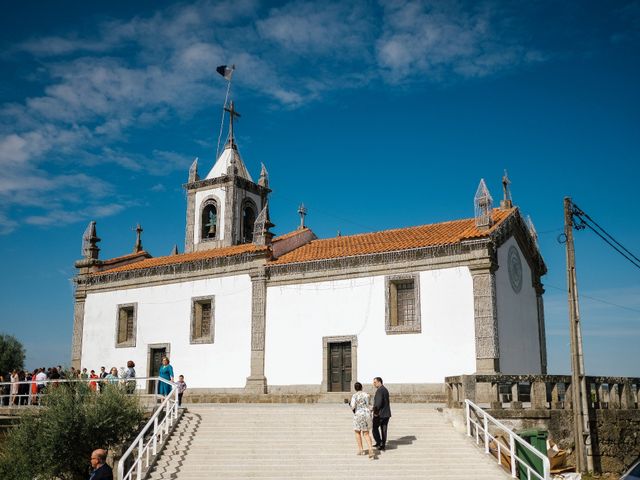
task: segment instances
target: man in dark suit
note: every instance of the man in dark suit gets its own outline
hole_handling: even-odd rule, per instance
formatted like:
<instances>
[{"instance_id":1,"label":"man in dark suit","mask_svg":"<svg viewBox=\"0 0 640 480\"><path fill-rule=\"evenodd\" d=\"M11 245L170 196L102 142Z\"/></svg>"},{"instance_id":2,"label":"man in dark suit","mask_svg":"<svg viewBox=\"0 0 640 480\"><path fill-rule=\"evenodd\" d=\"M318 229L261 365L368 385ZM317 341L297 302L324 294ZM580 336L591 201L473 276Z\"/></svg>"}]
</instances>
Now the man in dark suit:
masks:
<instances>
[{"instance_id":1,"label":"man in dark suit","mask_svg":"<svg viewBox=\"0 0 640 480\"><path fill-rule=\"evenodd\" d=\"M106 463L107 451L103 449L97 449L92 452L91 456L91 460L92 471L89 480L113 480L113 475L112 468Z\"/></svg>"},{"instance_id":2,"label":"man in dark suit","mask_svg":"<svg viewBox=\"0 0 640 480\"><path fill-rule=\"evenodd\" d=\"M391 413L389 397L389 392L383 384L383 380L379 377L374 377L373 384L376 389L374 400L373 413L373 434L375 442L374 447L382 451L386 450L387 431Z\"/></svg>"}]
</instances>

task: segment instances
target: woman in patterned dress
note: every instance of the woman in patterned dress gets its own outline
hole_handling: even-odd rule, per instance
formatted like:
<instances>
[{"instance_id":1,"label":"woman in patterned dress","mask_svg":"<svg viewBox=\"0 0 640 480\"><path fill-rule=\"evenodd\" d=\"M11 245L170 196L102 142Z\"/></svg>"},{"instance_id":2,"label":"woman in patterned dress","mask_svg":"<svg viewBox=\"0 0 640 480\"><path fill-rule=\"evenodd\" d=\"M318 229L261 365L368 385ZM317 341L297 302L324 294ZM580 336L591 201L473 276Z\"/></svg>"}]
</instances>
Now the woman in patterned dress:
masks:
<instances>
[{"instance_id":1,"label":"woman in patterned dress","mask_svg":"<svg viewBox=\"0 0 640 480\"><path fill-rule=\"evenodd\" d=\"M372 446L372 441L369 432L372 425L370 397L367 393L362 391L362 385L359 381L353 385L356 392L352 397L350 405L354 414L353 421L353 426L355 433L358 450L358 455L365 455L363 447L362 436L364 436L369 448L368 452L370 460L374 458Z\"/></svg>"}]
</instances>

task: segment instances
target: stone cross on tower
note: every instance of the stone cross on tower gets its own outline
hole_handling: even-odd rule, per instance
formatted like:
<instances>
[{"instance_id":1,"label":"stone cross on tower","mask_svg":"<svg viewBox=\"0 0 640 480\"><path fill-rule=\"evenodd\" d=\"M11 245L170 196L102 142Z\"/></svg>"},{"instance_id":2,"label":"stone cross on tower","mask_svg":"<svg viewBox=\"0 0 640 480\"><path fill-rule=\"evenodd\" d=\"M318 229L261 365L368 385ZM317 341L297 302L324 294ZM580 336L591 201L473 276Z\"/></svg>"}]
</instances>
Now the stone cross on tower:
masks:
<instances>
[{"instance_id":1,"label":"stone cross on tower","mask_svg":"<svg viewBox=\"0 0 640 480\"><path fill-rule=\"evenodd\" d=\"M138 222L136 229L135 228L136 234L136 241L133 252L136 253L143 251L143 248L141 238L141 233L144 231Z\"/></svg>"},{"instance_id":2,"label":"stone cross on tower","mask_svg":"<svg viewBox=\"0 0 640 480\"><path fill-rule=\"evenodd\" d=\"M502 178L503 194L503 199L500 204L500 207L504 209L512 208L513 204L510 191L509 186L511 182L508 177L507 172L505 168L504 175Z\"/></svg>"},{"instance_id":3,"label":"stone cross on tower","mask_svg":"<svg viewBox=\"0 0 640 480\"><path fill-rule=\"evenodd\" d=\"M235 142L234 135L234 117L239 117L241 116L235 109L233 100L231 101L229 107L224 107L225 111L229 112L230 121L229 132L229 138L228 143L232 148L237 149Z\"/></svg>"},{"instance_id":4,"label":"stone cross on tower","mask_svg":"<svg viewBox=\"0 0 640 480\"><path fill-rule=\"evenodd\" d=\"M297 228L301 230L305 228L305 217L307 213L307 209L305 207L303 203L301 203L298 209L298 213L300 216L300 226Z\"/></svg>"}]
</instances>

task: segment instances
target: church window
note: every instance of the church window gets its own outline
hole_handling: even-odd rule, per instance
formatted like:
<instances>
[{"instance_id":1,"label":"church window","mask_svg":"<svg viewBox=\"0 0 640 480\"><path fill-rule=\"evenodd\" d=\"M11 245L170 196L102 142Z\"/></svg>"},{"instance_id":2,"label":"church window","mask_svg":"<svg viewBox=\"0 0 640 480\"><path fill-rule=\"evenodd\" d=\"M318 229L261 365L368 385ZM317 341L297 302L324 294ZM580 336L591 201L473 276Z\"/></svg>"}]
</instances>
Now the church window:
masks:
<instances>
[{"instance_id":1,"label":"church window","mask_svg":"<svg viewBox=\"0 0 640 480\"><path fill-rule=\"evenodd\" d=\"M191 320L191 343L213 343L214 339L214 296L208 296L206 297L197 297L192 299Z\"/></svg>"},{"instance_id":2,"label":"church window","mask_svg":"<svg viewBox=\"0 0 640 480\"><path fill-rule=\"evenodd\" d=\"M201 221L201 236L202 240L216 239L218 235L218 210L215 200L210 199L205 202L202 210Z\"/></svg>"},{"instance_id":3,"label":"church window","mask_svg":"<svg viewBox=\"0 0 640 480\"><path fill-rule=\"evenodd\" d=\"M254 225L255 225L256 217L255 209L253 205L246 202L242 210L242 239L243 243L249 243L253 241Z\"/></svg>"},{"instance_id":4,"label":"church window","mask_svg":"<svg viewBox=\"0 0 640 480\"><path fill-rule=\"evenodd\" d=\"M131 347L135 346L136 342L137 306L136 302L131 304L118 305L117 312L117 330L116 347Z\"/></svg>"},{"instance_id":5,"label":"church window","mask_svg":"<svg viewBox=\"0 0 640 480\"><path fill-rule=\"evenodd\" d=\"M421 322L419 292L419 275L410 275L395 275L386 277L385 282L386 297L385 320L387 334L404 333L421 333Z\"/></svg>"}]
</instances>

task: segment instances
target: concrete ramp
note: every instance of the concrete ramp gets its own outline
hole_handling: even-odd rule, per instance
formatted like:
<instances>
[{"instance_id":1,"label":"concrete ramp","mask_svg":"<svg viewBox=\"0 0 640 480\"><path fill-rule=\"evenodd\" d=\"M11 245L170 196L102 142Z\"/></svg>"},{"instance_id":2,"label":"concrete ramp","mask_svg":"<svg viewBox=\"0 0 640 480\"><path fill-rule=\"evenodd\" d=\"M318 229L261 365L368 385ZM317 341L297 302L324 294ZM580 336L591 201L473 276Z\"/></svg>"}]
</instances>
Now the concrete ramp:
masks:
<instances>
[{"instance_id":1,"label":"concrete ramp","mask_svg":"<svg viewBox=\"0 0 640 480\"><path fill-rule=\"evenodd\" d=\"M375 460L357 455L351 412L346 404L212 404L189 406L148 478L185 480L198 479L270 479L370 479L497 480L511 478L493 460L474 445L471 439L456 431L432 404L392 404L393 416L390 423L387 451L376 454Z\"/></svg>"}]
</instances>

